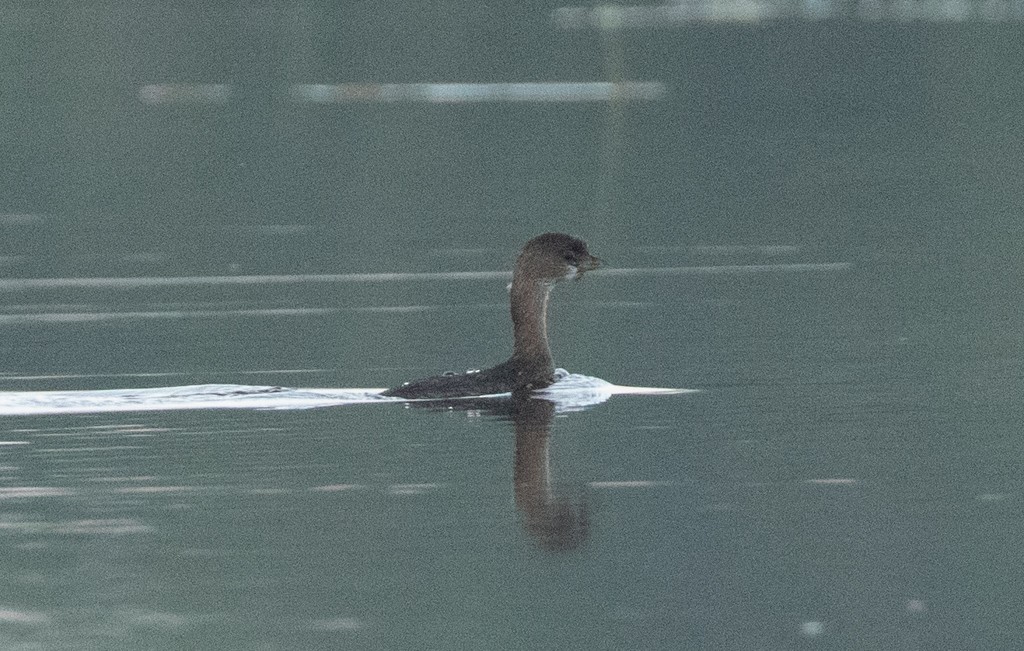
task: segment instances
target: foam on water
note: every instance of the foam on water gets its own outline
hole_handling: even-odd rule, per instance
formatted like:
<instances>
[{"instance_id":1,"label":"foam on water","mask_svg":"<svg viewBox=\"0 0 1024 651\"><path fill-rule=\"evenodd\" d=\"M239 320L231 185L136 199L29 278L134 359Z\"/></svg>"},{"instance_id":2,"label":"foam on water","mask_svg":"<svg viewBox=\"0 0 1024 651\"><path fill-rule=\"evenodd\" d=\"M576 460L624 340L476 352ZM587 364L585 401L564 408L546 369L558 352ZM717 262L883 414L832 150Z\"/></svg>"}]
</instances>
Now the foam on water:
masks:
<instances>
[{"instance_id":1,"label":"foam on water","mask_svg":"<svg viewBox=\"0 0 1024 651\"><path fill-rule=\"evenodd\" d=\"M415 402L381 395L383 388L296 388L227 384L206 384L153 388L71 391L34 391L0 392L0 415L31 415L212 409L303 409L358 404L377 404ZM618 394L661 395L691 393L696 390L644 387L617 386L597 378L571 373L558 368L556 383L536 394L555 403L557 411L577 411L601 403ZM507 394L487 397L500 399Z\"/></svg>"}]
</instances>

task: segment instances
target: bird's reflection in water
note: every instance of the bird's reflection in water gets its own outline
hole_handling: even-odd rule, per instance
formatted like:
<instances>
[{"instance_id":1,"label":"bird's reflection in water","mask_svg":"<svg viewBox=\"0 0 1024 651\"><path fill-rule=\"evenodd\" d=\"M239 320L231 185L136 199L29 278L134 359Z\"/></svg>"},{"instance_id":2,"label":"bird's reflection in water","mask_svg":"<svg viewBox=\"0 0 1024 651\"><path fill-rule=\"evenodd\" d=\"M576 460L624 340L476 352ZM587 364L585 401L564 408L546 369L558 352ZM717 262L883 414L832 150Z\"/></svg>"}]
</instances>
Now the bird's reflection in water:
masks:
<instances>
[{"instance_id":1,"label":"bird's reflection in water","mask_svg":"<svg viewBox=\"0 0 1024 651\"><path fill-rule=\"evenodd\" d=\"M555 413L555 403L534 396L528 391L512 393L511 397L483 399L466 399L409 403L416 406L434 409L475 411L512 422L515 433L514 478L514 492L516 508L520 512L525 530L544 549L555 552L568 551L578 548L586 541L589 531L588 507L584 493L574 499L559 491L551 476L550 465L550 445L551 429Z\"/></svg>"},{"instance_id":2,"label":"bird's reflection in water","mask_svg":"<svg viewBox=\"0 0 1024 651\"><path fill-rule=\"evenodd\" d=\"M520 395L509 400L510 418L516 434L514 476L515 503L522 516L525 529L543 548L553 551L565 551L577 548L586 540L589 529L589 517L587 503L583 495L575 500L557 491L550 473L550 437L554 414L554 403L547 400Z\"/></svg>"}]
</instances>

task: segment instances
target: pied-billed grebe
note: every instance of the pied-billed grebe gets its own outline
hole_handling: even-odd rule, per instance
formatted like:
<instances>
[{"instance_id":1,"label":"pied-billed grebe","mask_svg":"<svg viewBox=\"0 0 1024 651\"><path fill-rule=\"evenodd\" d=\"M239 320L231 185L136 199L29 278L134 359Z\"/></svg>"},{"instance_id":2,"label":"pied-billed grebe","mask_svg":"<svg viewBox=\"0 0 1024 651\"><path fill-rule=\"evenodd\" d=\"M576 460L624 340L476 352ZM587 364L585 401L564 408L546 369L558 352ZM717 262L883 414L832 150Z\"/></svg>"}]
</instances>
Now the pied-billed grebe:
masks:
<instances>
[{"instance_id":1,"label":"pied-billed grebe","mask_svg":"<svg viewBox=\"0 0 1024 651\"><path fill-rule=\"evenodd\" d=\"M540 389L554 382L554 366L547 338L546 314L549 295L554 283L563 279L580 277L583 272L597 268L601 262L589 253L584 241L561 233L545 233L528 241L518 256L514 269L511 290L511 313L514 335L513 355L506 361L486 370L428 377L387 390L382 395L413 399L438 399L499 394Z\"/></svg>"}]
</instances>

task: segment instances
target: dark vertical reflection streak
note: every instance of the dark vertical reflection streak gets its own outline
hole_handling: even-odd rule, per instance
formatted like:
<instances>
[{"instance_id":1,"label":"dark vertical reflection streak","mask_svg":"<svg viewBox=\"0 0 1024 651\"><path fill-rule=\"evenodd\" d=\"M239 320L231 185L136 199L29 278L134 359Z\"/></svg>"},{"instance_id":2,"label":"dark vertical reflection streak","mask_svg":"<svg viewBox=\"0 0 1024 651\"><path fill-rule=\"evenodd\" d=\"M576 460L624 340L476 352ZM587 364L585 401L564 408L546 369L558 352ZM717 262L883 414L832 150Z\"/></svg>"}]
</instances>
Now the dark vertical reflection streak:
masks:
<instances>
[{"instance_id":1,"label":"dark vertical reflection streak","mask_svg":"<svg viewBox=\"0 0 1024 651\"><path fill-rule=\"evenodd\" d=\"M544 548L551 551L565 551L577 548L586 541L589 531L589 514L585 497L575 501L566 496L558 494L552 480L550 469L550 444L551 426L554 419L554 403L527 396L514 396L510 401L511 417L516 435L514 477L515 503L523 518L524 529Z\"/></svg>"},{"instance_id":2,"label":"dark vertical reflection streak","mask_svg":"<svg viewBox=\"0 0 1024 651\"><path fill-rule=\"evenodd\" d=\"M555 403L533 396L530 391L513 393L509 398L476 399L412 402L411 406L436 410L480 411L487 415L511 422L515 433L515 445L513 477L515 504L523 519L523 528L543 549L554 552L568 551L578 548L587 540L589 533L589 511L585 495L575 499L566 495L559 490L550 473L550 449L551 429L555 413Z\"/></svg>"}]
</instances>

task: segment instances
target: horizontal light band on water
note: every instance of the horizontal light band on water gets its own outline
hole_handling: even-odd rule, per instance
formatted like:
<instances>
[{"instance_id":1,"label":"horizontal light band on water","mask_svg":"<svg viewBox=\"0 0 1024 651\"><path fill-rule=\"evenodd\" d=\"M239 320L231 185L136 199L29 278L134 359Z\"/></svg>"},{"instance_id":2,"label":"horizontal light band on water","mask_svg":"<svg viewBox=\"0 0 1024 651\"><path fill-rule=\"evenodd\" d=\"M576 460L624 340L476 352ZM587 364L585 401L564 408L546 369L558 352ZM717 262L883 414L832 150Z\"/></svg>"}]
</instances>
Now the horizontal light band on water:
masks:
<instances>
[{"instance_id":1,"label":"horizontal light band on water","mask_svg":"<svg viewBox=\"0 0 1024 651\"><path fill-rule=\"evenodd\" d=\"M294 84L289 87L289 93L294 101L313 103L433 103L444 104L494 102L602 102L615 100L648 101L661 99L666 93L665 85L659 82L643 81L600 82L520 82L498 83L372 83ZM186 84L150 84L142 86L137 93L138 99L145 104L226 104L235 94L230 84Z\"/></svg>"},{"instance_id":2,"label":"horizontal light band on water","mask_svg":"<svg viewBox=\"0 0 1024 651\"><path fill-rule=\"evenodd\" d=\"M469 271L465 272L431 272L271 275L222 276L39 278L0 279L0 291L14 291L73 288L119 289L205 285L246 285L324 283L358 283L457 280L490 280L511 278L511 271ZM851 269L852 263L804 263L745 265L721 265L686 267L606 268L588 274L624 276L661 276L684 275L809 272L836 272Z\"/></svg>"},{"instance_id":3,"label":"horizontal light band on water","mask_svg":"<svg viewBox=\"0 0 1024 651\"><path fill-rule=\"evenodd\" d=\"M674 482L664 481L642 480L628 480L626 481L594 481L587 483L590 488L608 489L648 488L672 486Z\"/></svg>"},{"instance_id":4,"label":"horizontal light band on water","mask_svg":"<svg viewBox=\"0 0 1024 651\"><path fill-rule=\"evenodd\" d=\"M232 87L228 84L184 84L150 84L141 87L138 92L138 97L141 102L148 104L190 103L195 104L224 104L230 100L232 93Z\"/></svg>"},{"instance_id":5,"label":"horizontal light band on water","mask_svg":"<svg viewBox=\"0 0 1024 651\"><path fill-rule=\"evenodd\" d=\"M665 85L658 82L631 81L627 82L535 82L513 83L349 83L327 84L296 84L291 87L292 98L297 101L317 103L384 103L407 102L441 103L518 102L599 102L615 100L656 100L665 96Z\"/></svg>"},{"instance_id":6,"label":"horizontal light band on water","mask_svg":"<svg viewBox=\"0 0 1024 651\"><path fill-rule=\"evenodd\" d=\"M606 5L595 7L563 7L553 11L552 19L556 26L565 29L593 28L605 30L663 27L698 22L747 22L754 23L779 17L784 13L785 7L779 4L746 0L728 0L720 1L668 4L649 6L628 6Z\"/></svg>"},{"instance_id":7,"label":"horizontal light band on water","mask_svg":"<svg viewBox=\"0 0 1024 651\"><path fill-rule=\"evenodd\" d=\"M759 23L782 19L812 21L851 19L869 22L892 22L899 23L922 22L948 23L971 22L1024 22L1024 5L1018 0L856 0L850 2L838 2L834 0L804 0L797 2L750 0L696 0L698 1L632 6L605 5L595 6L569 6L556 9L551 14L553 23L561 29L592 29L603 30L668 28L697 23Z\"/></svg>"},{"instance_id":8,"label":"horizontal light band on water","mask_svg":"<svg viewBox=\"0 0 1024 651\"><path fill-rule=\"evenodd\" d=\"M55 312L0 314L0 325L15 325L29 323L82 323L118 320L148 320L214 318L319 316L339 312L337 308L272 308L266 309L200 310L173 310L110 312Z\"/></svg>"}]
</instances>

